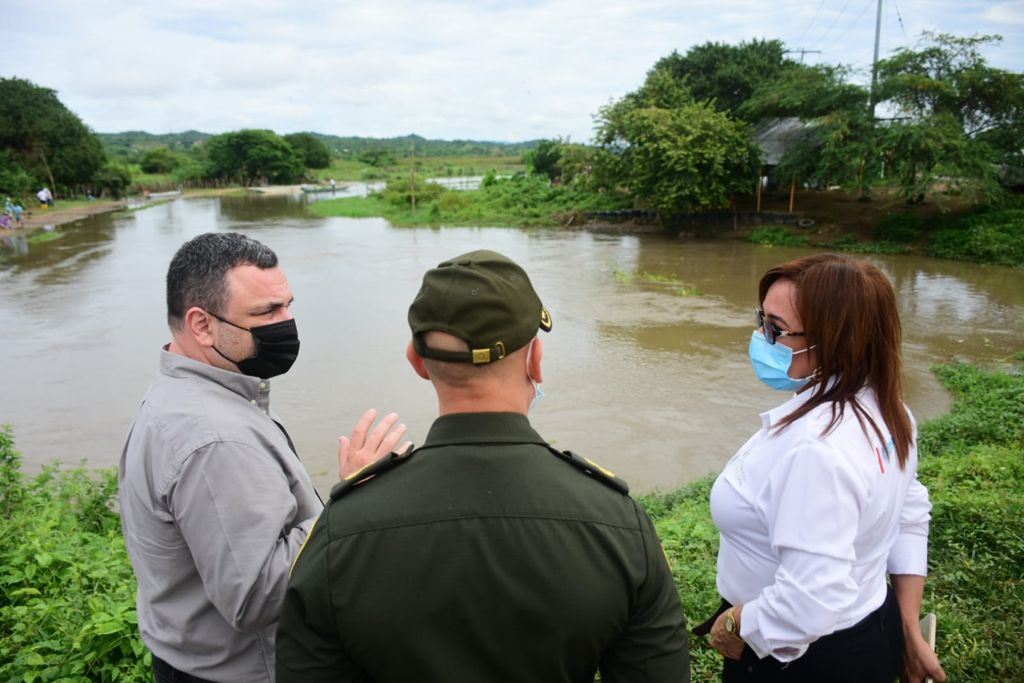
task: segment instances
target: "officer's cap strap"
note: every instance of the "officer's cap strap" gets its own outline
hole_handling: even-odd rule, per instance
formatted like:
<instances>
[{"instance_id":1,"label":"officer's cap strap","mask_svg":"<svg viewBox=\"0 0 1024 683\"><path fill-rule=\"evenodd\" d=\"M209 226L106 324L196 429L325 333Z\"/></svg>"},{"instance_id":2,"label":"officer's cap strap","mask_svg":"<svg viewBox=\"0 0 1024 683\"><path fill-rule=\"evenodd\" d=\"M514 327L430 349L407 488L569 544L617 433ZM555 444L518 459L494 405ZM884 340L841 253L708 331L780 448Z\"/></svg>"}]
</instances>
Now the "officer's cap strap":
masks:
<instances>
[{"instance_id":1,"label":"officer's cap strap","mask_svg":"<svg viewBox=\"0 0 1024 683\"><path fill-rule=\"evenodd\" d=\"M572 451L559 451L549 445L548 447L551 452L594 479L624 495L628 494L630 489L628 483L618 477L611 471Z\"/></svg>"},{"instance_id":2,"label":"officer's cap strap","mask_svg":"<svg viewBox=\"0 0 1024 683\"><path fill-rule=\"evenodd\" d=\"M331 491L330 500L335 500L343 496L357 486L371 478L382 474L409 460L414 453L414 448L411 446L401 453L392 452L349 475L335 485Z\"/></svg>"}]
</instances>

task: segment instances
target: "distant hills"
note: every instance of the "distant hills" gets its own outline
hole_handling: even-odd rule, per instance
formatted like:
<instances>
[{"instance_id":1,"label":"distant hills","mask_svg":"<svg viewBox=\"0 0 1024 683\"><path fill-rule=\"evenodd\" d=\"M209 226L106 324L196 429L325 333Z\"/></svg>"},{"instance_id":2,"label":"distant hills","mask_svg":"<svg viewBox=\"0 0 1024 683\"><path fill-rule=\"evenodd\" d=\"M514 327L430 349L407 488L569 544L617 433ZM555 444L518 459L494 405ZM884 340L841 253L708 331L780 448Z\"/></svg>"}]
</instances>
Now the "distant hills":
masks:
<instances>
[{"instance_id":1,"label":"distant hills","mask_svg":"<svg viewBox=\"0 0 1024 683\"><path fill-rule=\"evenodd\" d=\"M323 141L339 157L355 157L369 149L384 149L394 157L471 156L519 156L524 152L537 146L538 140L513 143L465 140L429 140L418 135L387 138L347 137L310 133ZM115 133L96 133L108 154L114 157L131 159L150 149L166 147L174 151L186 152L214 135L193 130L178 133L153 134L142 131L130 131Z\"/></svg>"}]
</instances>

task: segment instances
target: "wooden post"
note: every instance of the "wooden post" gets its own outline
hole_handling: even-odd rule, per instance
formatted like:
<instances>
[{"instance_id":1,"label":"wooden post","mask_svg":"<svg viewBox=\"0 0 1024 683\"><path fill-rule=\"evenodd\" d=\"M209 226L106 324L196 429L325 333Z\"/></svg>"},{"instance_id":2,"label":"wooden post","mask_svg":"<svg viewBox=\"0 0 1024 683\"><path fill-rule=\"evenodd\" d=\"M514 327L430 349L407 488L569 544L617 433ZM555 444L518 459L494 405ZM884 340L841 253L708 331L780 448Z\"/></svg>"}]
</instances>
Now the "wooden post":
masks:
<instances>
[{"instance_id":1,"label":"wooden post","mask_svg":"<svg viewBox=\"0 0 1024 683\"><path fill-rule=\"evenodd\" d=\"M794 175L791 182L791 186L789 206L789 211L791 214L794 210L795 200L796 180Z\"/></svg>"},{"instance_id":2,"label":"wooden post","mask_svg":"<svg viewBox=\"0 0 1024 683\"><path fill-rule=\"evenodd\" d=\"M758 171L756 182L756 211L760 212L762 208L762 167L759 166Z\"/></svg>"}]
</instances>

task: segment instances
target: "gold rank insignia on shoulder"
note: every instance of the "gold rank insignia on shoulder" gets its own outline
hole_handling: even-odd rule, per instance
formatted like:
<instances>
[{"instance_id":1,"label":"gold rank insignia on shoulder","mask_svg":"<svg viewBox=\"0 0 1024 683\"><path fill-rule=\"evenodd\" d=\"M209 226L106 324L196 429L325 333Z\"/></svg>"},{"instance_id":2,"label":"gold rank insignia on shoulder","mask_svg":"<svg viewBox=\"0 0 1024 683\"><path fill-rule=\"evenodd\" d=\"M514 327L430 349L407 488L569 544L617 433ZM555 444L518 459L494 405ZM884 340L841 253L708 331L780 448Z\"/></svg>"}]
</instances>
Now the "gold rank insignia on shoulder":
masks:
<instances>
[{"instance_id":1,"label":"gold rank insignia on shoulder","mask_svg":"<svg viewBox=\"0 0 1024 683\"><path fill-rule=\"evenodd\" d=\"M411 446L401 453L393 452L379 459L348 475L331 489L330 500L333 501L341 497L353 489L374 477L378 476L408 461L415 452L414 448Z\"/></svg>"},{"instance_id":2,"label":"gold rank insignia on shoulder","mask_svg":"<svg viewBox=\"0 0 1024 683\"><path fill-rule=\"evenodd\" d=\"M559 451L548 444L549 450L554 454L588 475L624 495L629 493L629 484L618 477L611 471L572 451Z\"/></svg>"}]
</instances>

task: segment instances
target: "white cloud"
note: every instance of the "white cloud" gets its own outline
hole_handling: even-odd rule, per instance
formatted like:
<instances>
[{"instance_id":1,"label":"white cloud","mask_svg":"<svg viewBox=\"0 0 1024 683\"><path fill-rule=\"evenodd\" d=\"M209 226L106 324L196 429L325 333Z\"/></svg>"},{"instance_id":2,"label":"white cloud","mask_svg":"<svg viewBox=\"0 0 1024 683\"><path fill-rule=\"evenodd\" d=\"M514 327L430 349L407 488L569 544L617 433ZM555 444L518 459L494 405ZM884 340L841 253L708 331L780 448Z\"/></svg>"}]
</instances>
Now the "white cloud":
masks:
<instances>
[{"instance_id":1,"label":"white cloud","mask_svg":"<svg viewBox=\"0 0 1024 683\"><path fill-rule=\"evenodd\" d=\"M8 0L8 42L0 58L0 75L17 75L58 90L62 100L96 130L178 131L193 128L216 133L245 126L287 131L309 130L346 135L390 136L414 132L426 137L513 140L564 135L583 142L592 136L592 116L600 106L638 86L655 60L706 41L735 42L757 38L779 38L792 49L805 48L804 60L870 66L876 5L868 0L778 0L696 0L682 3L658 0L478 0L385 0L357 3L310 0L300 4L255 0L71 1ZM989 56L996 66L1020 70L1024 58L1023 11L1018 3L971 0L908 0L884 5L883 53L914 42L923 28L963 34L1001 32L1007 40Z\"/></svg>"}]
</instances>

